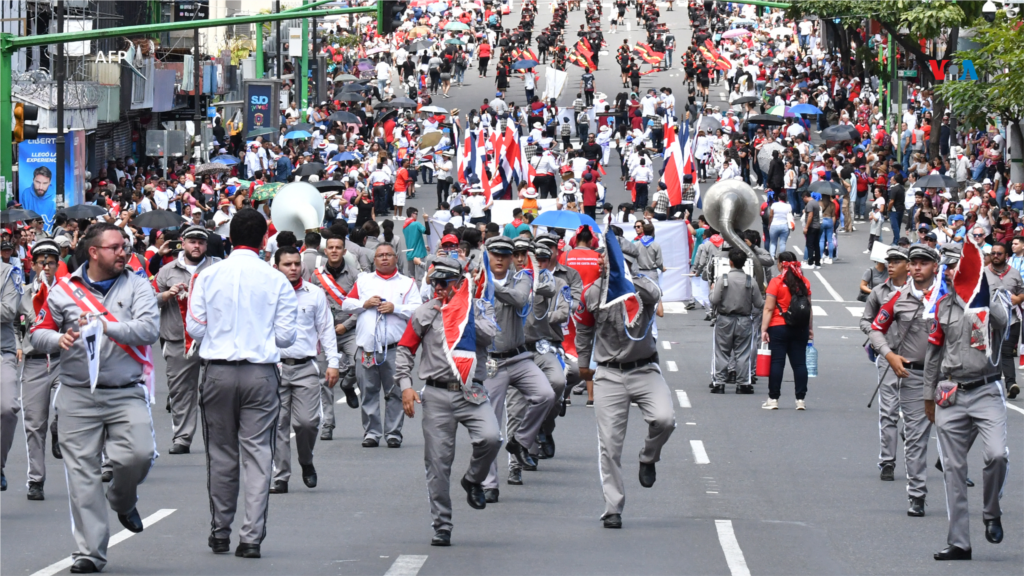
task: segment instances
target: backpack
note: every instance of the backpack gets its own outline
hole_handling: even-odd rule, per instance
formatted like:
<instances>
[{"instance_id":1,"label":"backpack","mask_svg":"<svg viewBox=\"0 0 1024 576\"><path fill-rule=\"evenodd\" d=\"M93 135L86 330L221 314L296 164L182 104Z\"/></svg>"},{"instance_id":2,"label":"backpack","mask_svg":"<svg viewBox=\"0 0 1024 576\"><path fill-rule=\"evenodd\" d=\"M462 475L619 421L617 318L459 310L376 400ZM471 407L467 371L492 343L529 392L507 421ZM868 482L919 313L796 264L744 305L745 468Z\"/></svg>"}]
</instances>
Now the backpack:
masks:
<instances>
[{"instance_id":1,"label":"backpack","mask_svg":"<svg viewBox=\"0 0 1024 576\"><path fill-rule=\"evenodd\" d=\"M781 312L781 308L777 302L776 307L780 309L780 314L788 327L801 328L808 326L811 316L811 304L806 294L791 294L791 299L789 308L785 312Z\"/></svg>"}]
</instances>

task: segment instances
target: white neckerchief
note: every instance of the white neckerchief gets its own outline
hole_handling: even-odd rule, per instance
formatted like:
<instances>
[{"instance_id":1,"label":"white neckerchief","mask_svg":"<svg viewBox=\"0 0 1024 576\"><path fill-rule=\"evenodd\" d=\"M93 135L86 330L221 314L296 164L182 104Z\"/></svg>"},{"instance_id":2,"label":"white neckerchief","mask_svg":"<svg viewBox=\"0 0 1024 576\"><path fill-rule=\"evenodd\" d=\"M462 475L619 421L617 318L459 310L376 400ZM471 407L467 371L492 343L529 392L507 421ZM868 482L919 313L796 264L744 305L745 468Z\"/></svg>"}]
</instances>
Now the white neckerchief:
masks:
<instances>
[{"instance_id":1,"label":"white neckerchief","mask_svg":"<svg viewBox=\"0 0 1024 576\"><path fill-rule=\"evenodd\" d=\"M191 274L195 274L197 269L205 260L205 254L202 260L198 263L194 265L189 264L185 257L184 252L179 254L178 260L181 265Z\"/></svg>"},{"instance_id":2,"label":"white neckerchief","mask_svg":"<svg viewBox=\"0 0 1024 576\"><path fill-rule=\"evenodd\" d=\"M938 279L937 275L933 280L933 282L927 290L918 290L915 285L912 279L906 283L911 295L920 301L923 301L926 293L929 293L936 287Z\"/></svg>"}]
</instances>

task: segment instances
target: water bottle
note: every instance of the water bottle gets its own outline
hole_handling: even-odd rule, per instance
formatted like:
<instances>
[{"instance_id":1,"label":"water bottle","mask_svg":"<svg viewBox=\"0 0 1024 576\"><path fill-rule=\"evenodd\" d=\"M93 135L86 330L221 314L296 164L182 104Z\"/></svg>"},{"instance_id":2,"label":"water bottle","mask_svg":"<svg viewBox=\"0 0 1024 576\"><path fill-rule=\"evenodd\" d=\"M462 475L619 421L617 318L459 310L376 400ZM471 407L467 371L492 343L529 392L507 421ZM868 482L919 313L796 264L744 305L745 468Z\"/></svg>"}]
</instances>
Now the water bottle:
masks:
<instances>
[{"instance_id":1,"label":"water bottle","mask_svg":"<svg viewBox=\"0 0 1024 576\"><path fill-rule=\"evenodd\" d=\"M818 353L812 342L808 342L806 353L806 364L808 377L818 377Z\"/></svg>"}]
</instances>

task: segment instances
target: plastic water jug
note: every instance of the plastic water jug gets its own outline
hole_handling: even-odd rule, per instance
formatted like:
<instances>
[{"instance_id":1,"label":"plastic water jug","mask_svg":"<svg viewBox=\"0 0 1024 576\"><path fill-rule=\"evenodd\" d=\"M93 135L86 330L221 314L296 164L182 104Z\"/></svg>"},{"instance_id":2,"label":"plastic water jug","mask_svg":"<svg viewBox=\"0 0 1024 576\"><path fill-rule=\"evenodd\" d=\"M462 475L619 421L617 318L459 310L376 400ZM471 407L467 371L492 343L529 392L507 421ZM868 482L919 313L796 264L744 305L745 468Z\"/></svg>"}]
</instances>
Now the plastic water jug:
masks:
<instances>
[{"instance_id":1,"label":"plastic water jug","mask_svg":"<svg viewBox=\"0 0 1024 576\"><path fill-rule=\"evenodd\" d=\"M768 343L762 342L757 350L756 367L756 376L760 378L766 378L770 377L771 365L771 352Z\"/></svg>"},{"instance_id":2,"label":"plastic water jug","mask_svg":"<svg viewBox=\"0 0 1024 576\"><path fill-rule=\"evenodd\" d=\"M806 355L806 362L808 377L818 377L818 353L812 342L809 342L807 346Z\"/></svg>"}]
</instances>

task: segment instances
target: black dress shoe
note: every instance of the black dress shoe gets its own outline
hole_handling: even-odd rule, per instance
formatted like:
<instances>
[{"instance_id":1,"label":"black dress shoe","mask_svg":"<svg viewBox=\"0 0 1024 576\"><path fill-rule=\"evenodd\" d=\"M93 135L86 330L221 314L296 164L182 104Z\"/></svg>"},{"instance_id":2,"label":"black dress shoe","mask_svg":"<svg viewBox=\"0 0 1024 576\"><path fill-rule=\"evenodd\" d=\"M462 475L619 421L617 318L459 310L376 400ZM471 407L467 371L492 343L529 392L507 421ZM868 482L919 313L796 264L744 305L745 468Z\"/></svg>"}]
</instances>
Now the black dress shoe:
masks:
<instances>
[{"instance_id":1,"label":"black dress shoe","mask_svg":"<svg viewBox=\"0 0 1024 576\"><path fill-rule=\"evenodd\" d=\"M136 508L134 508L126 514L118 514L118 519L125 528L131 532L136 533L142 532L144 528L141 518Z\"/></svg>"},{"instance_id":2,"label":"black dress shoe","mask_svg":"<svg viewBox=\"0 0 1024 576\"><path fill-rule=\"evenodd\" d=\"M567 398L563 398L560 400L559 413L559 417L565 417L566 413L566 409L568 405L572 402Z\"/></svg>"},{"instance_id":3,"label":"black dress shoe","mask_svg":"<svg viewBox=\"0 0 1024 576\"><path fill-rule=\"evenodd\" d=\"M342 387L342 391L344 392L348 406L353 409L359 408L359 398L354 387Z\"/></svg>"},{"instance_id":4,"label":"black dress shoe","mask_svg":"<svg viewBox=\"0 0 1024 576\"><path fill-rule=\"evenodd\" d=\"M324 427L321 431L320 440L325 441L331 441L333 438L333 429Z\"/></svg>"},{"instance_id":5,"label":"black dress shoe","mask_svg":"<svg viewBox=\"0 0 1024 576\"><path fill-rule=\"evenodd\" d=\"M59 459L63 458L61 449L58 442L58 438L57 434L51 434L51 451L54 458Z\"/></svg>"},{"instance_id":6,"label":"black dress shoe","mask_svg":"<svg viewBox=\"0 0 1024 576\"><path fill-rule=\"evenodd\" d=\"M271 486L269 490L269 494L283 494L288 493L288 483L284 481L274 481Z\"/></svg>"},{"instance_id":7,"label":"black dress shoe","mask_svg":"<svg viewBox=\"0 0 1024 576\"><path fill-rule=\"evenodd\" d=\"M431 540L431 546L437 546L446 547L450 546L451 537L451 533L447 530L436 530Z\"/></svg>"},{"instance_id":8,"label":"black dress shoe","mask_svg":"<svg viewBox=\"0 0 1024 576\"><path fill-rule=\"evenodd\" d=\"M933 555L934 559L939 561L958 560L971 560L972 552L970 549L965 550L958 547L950 545L941 551Z\"/></svg>"},{"instance_id":9,"label":"black dress shoe","mask_svg":"<svg viewBox=\"0 0 1024 576\"><path fill-rule=\"evenodd\" d=\"M0 474L0 491L6 491L8 486L7 482L6 477L1 471Z\"/></svg>"},{"instance_id":10,"label":"black dress shoe","mask_svg":"<svg viewBox=\"0 0 1024 576\"><path fill-rule=\"evenodd\" d=\"M541 459L545 459L548 457L543 452L543 446L547 443L547 438L546 434L542 432L538 432L536 438L535 443L540 449L535 453L531 453L531 457L537 460Z\"/></svg>"},{"instance_id":11,"label":"black dress shoe","mask_svg":"<svg viewBox=\"0 0 1024 576\"><path fill-rule=\"evenodd\" d=\"M509 475L507 481L508 485L523 485L522 474L521 470L517 468L514 468L509 471Z\"/></svg>"},{"instance_id":12,"label":"black dress shoe","mask_svg":"<svg viewBox=\"0 0 1024 576\"><path fill-rule=\"evenodd\" d=\"M28 500L40 501L45 500L44 492L43 488L43 484L39 482L30 482L28 486L28 490L27 497Z\"/></svg>"},{"instance_id":13,"label":"black dress shoe","mask_svg":"<svg viewBox=\"0 0 1024 576\"><path fill-rule=\"evenodd\" d=\"M532 460L526 448L513 437L507 441L505 448L516 460L522 468L527 469L531 466L536 470L536 462Z\"/></svg>"},{"instance_id":14,"label":"black dress shoe","mask_svg":"<svg viewBox=\"0 0 1024 576\"><path fill-rule=\"evenodd\" d=\"M754 394L754 390L753 385L749 384L738 384L736 390L736 394Z\"/></svg>"},{"instance_id":15,"label":"black dress shoe","mask_svg":"<svg viewBox=\"0 0 1024 576\"><path fill-rule=\"evenodd\" d=\"M317 485L317 473L312 463L307 465L301 465L303 483L309 488L315 488Z\"/></svg>"},{"instance_id":16,"label":"black dress shoe","mask_svg":"<svg viewBox=\"0 0 1024 576\"><path fill-rule=\"evenodd\" d=\"M387 446L390 448L400 448L402 443L400 439L394 438L390 438L386 440Z\"/></svg>"},{"instance_id":17,"label":"black dress shoe","mask_svg":"<svg viewBox=\"0 0 1024 576\"><path fill-rule=\"evenodd\" d=\"M210 535L208 539L208 545L214 553L219 554L230 552L230 538L217 538L212 535Z\"/></svg>"},{"instance_id":18,"label":"black dress shoe","mask_svg":"<svg viewBox=\"0 0 1024 576\"><path fill-rule=\"evenodd\" d=\"M108 483L112 481L113 475L112 471L104 471L101 475L101 481L105 483Z\"/></svg>"},{"instance_id":19,"label":"black dress shoe","mask_svg":"<svg viewBox=\"0 0 1024 576\"><path fill-rule=\"evenodd\" d=\"M641 486L647 488L652 487L656 480L656 468L655 463L645 463L641 462L639 469L639 479Z\"/></svg>"},{"instance_id":20,"label":"black dress shoe","mask_svg":"<svg viewBox=\"0 0 1024 576\"><path fill-rule=\"evenodd\" d=\"M363 447L370 448L376 447L379 445L379 441L376 438L368 437L363 440L362 445Z\"/></svg>"},{"instance_id":21,"label":"black dress shoe","mask_svg":"<svg viewBox=\"0 0 1024 576\"><path fill-rule=\"evenodd\" d=\"M545 434L546 442L541 445L541 453L547 458L553 458L555 454L555 442L551 433Z\"/></svg>"},{"instance_id":22,"label":"black dress shoe","mask_svg":"<svg viewBox=\"0 0 1024 576\"><path fill-rule=\"evenodd\" d=\"M620 529L622 526L621 514L612 514L607 516L603 520L603 524L604 528Z\"/></svg>"},{"instance_id":23,"label":"black dress shoe","mask_svg":"<svg viewBox=\"0 0 1024 576\"><path fill-rule=\"evenodd\" d=\"M883 481L894 481L894 470L895 464L891 462L886 462L882 464L880 475L880 479Z\"/></svg>"},{"instance_id":24,"label":"black dress shoe","mask_svg":"<svg viewBox=\"0 0 1024 576\"><path fill-rule=\"evenodd\" d=\"M467 493L467 502L473 509L483 509L486 507L487 499L483 488L481 484L470 482L467 478L463 477L461 480L461 485Z\"/></svg>"},{"instance_id":25,"label":"black dress shoe","mask_svg":"<svg viewBox=\"0 0 1024 576\"><path fill-rule=\"evenodd\" d=\"M79 574L88 573L96 573L98 570L94 563L90 560L86 558L78 558L73 564L70 569L70 572Z\"/></svg>"},{"instance_id":26,"label":"black dress shoe","mask_svg":"<svg viewBox=\"0 0 1024 576\"><path fill-rule=\"evenodd\" d=\"M999 544L1003 539L1003 531L1000 518L996 518L984 521L986 529L985 532L986 538L990 543Z\"/></svg>"},{"instance_id":27,"label":"black dress shoe","mask_svg":"<svg viewBox=\"0 0 1024 576\"><path fill-rule=\"evenodd\" d=\"M913 517L921 517L925 516L925 498L909 497L910 505L906 515Z\"/></svg>"},{"instance_id":28,"label":"black dress shoe","mask_svg":"<svg viewBox=\"0 0 1024 576\"><path fill-rule=\"evenodd\" d=\"M967 479L966 477L965 483L967 487L974 487L975 485L975 483L968 477Z\"/></svg>"},{"instance_id":29,"label":"black dress shoe","mask_svg":"<svg viewBox=\"0 0 1024 576\"><path fill-rule=\"evenodd\" d=\"M713 384L711 387L710 393L715 394L725 394L725 384Z\"/></svg>"},{"instance_id":30,"label":"black dress shoe","mask_svg":"<svg viewBox=\"0 0 1024 576\"><path fill-rule=\"evenodd\" d=\"M1018 384L1012 382L1007 389L1007 397L1010 399L1014 399L1018 396L1020 392L1020 388Z\"/></svg>"},{"instance_id":31,"label":"black dress shoe","mask_svg":"<svg viewBox=\"0 0 1024 576\"><path fill-rule=\"evenodd\" d=\"M190 448L189 446L177 443L174 443L169 450L169 454L190 454Z\"/></svg>"},{"instance_id":32,"label":"black dress shoe","mask_svg":"<svg viewBox=\"0 0 1024 576\"><path fill-rule=\"evenodd\" d=\"M235 556L245 558L261 558L260 549L260 544L254 544L240 543L235 551Z\"/></svg>"},{"instance_id":33,"label":"black dress shoe","mask_svg":"<svg viewBox=\"0 0 1024 576\"><path fill-rule=\"evenodd\" d=\"M499 500L499 489L484 489L485 501L487 503L497 503Z\"/></svg>"}]
</instances>

